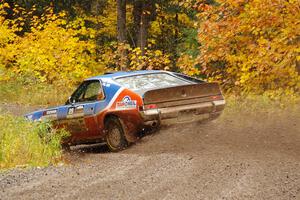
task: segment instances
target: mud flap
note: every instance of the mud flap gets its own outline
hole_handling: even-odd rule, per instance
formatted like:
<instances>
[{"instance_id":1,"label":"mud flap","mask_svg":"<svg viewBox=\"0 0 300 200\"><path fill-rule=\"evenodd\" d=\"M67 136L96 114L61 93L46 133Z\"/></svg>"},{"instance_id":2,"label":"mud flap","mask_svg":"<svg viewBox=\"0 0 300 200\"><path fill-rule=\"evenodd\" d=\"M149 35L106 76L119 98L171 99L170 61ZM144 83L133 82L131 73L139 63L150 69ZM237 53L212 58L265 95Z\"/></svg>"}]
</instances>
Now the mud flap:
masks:
<instances>
[{"instance_id":1,"label":"mud flap","mask_svg":"<svg viewBox=\"0 0 300 200\"><path fill-rule=\"evenodd\" d=\"M126 140L130 143L134 143L140 138L137 135L137 130L136 130L134 125L129 122L125 122L125 121L119 118L121 124L124 131L124 133Z\"/></svg>"}]
</instances>

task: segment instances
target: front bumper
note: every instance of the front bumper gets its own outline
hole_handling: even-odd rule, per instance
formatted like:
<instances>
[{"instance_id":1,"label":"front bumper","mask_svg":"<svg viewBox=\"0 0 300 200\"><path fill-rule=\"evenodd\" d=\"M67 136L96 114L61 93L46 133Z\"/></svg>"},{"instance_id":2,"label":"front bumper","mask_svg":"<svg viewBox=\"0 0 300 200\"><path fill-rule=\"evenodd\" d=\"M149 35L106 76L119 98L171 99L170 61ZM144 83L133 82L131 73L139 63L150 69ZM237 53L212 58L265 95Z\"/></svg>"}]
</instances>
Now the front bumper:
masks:
<instances>
[{"instance_id":1,"label":"front bumper","mask_svg":"<svg viewBox=\"0 0 300 200\"><path fill-rule=\"evenodd\" d=\"M225 100L215 100L217 101L206 102L194 104L177 106L162 108L148 110L144 111L139 111L144 121L144 125L149 126L157 125L167 125L180 123L184 123L203 120L208 119L215 119L221 114L224 109L225 105Z\"/></svg>"}]
</instances>

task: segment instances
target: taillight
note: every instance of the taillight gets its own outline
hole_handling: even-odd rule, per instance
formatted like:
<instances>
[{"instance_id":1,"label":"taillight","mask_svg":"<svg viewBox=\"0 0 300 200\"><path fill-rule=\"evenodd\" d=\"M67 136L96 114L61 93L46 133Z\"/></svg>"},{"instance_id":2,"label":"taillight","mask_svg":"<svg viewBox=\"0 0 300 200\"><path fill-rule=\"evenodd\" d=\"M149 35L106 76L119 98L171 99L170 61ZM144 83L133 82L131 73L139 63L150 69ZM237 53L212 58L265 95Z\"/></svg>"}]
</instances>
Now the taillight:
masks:
<instances>
[{"instance_id":1,"label":"taillight","mask_svg":"<svg viewBox=\"0 0 300 200\"><path fill-rule=\"evenodd\" d=\"M214 100L218 100L222 98L221 96L212 96L211 98Z\"/></svg>"},{"instance_id":2,"label":"taillight","mask_svg":"<svg viewBox=\"0 0 300 200\"><path fill-rule=\"evenodd\" d=\"M145 105L141 108L139 109L142 110L140 109L145 110L157 109L158 108L156 104L150 104L149 105Z\"/></svg>"}]
</instances>

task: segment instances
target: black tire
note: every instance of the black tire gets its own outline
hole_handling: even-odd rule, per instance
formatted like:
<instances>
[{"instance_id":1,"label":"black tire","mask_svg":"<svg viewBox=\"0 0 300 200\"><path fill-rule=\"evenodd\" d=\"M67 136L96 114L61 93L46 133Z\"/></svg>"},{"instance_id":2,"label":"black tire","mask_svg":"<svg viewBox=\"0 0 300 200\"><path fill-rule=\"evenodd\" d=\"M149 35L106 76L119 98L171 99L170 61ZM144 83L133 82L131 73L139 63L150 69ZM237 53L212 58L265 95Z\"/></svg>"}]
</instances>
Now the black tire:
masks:
<instances>
[{"instance_id":1,"label":"black tire","mask_svg":"<svg viewBox=\"0 0 300 200\"><path fill-rule=\"evenodd\" d=\"M122 125L120 121L117 117L110 117L105 121L106 137L106 142L108 147L111 151L116 152L125 149L128 145L128 143L125 137L124 132Z\"/></svg>"}]
</instances>

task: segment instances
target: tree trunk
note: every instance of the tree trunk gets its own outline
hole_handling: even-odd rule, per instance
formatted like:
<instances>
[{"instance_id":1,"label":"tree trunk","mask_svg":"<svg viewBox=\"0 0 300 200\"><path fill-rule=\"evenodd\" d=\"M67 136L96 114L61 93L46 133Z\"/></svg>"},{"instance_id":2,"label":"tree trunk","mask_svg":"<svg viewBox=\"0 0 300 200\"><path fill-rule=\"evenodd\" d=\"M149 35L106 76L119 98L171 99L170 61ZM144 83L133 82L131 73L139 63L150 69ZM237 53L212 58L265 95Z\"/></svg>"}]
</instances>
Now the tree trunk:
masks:
<instances>
[{"instance_id":1,"label":"tree trunk","mask_svg":"<svg viewBox=\"0 0 300 200\"><path fill-rule=\"evenodd\" d=\"M145 55L145 49L147 46L148 30L150 23L149 19L145 10L143 8L143 12L141 16L140 27L138 36L138 40L137 43L140 48L142 52L142 55Z\"/></svg>"},{"instance_id":2,"label":"tree trunk","mask_svg":"<svg viewBox=\"0 0 300 200\"><path fill-rule=\"evenodd\" d=\"M126 70L127 62L127 52L125 47L126 41L126 0L117 0L117 37L119 45L119 49L120 59L119 66L121 71Z\"/></svg>"},{"instance_id":3,"label":"tree trunk","mask_svg":"<svg viewBox=\"0 0 300 200\"><path fill-rule=\"evenodd\" d=\"M133 12L134 28L134 38L135 46L134 46L135 48L140 47L140 43L139 36L141 22L142 10L142 1L138 0L135 0L133 3Z\"/></svg>"},{"instance_id":4,"label":"tree trunk","mask_svg":"<svg viewBox=\"0 0 300 200\"><path fill-rule=\"evenodd\" d=\"M143 56L145 53L145 49L147 46L148 32L150 25L151 19L152 21L155 15L155 1L146 1L136 0L134 3L134 7L133 11L134 21L136 36L136 42L137 46L141 49Z\"/></svg>"},{"instance_id":5,"label":"tree trunk","mask_svg":"<svg viewBox=\"0 0 300 200\"><path fill-rule=\"evenodd\" d=\"M126 41L126 0L117 0L117 26L118 38L118 42L123 43L127 42Z\"/></svg>"}]
</instances>

